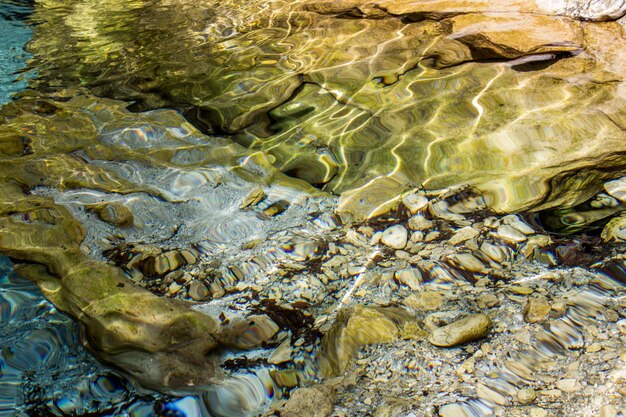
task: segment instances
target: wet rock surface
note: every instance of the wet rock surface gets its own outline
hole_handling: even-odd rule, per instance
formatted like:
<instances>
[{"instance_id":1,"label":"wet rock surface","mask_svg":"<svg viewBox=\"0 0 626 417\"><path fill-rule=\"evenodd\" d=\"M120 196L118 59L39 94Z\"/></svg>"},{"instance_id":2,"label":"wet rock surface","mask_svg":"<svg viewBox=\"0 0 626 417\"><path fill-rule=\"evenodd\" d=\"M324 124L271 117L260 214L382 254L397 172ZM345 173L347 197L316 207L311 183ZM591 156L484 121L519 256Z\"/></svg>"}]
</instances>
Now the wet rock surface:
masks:
<instances>
[{"instance_id":1,"label":"wet rock surface","mask_svg":"<svg viewBox=\"0 0 626 417\"><path fill-rule=\"evenodd\" d=\"M444 347L451 347L478 340L486 336L493 326L492 320L486 315L472 315L455 321L451 323L433 330L428 337L428 341L435 346Z\"/></svg>"},{"instance_id":2,"label":"wet rock surface","mask_svg":"<svg viewBox=\"0 0 626 417\"><path fill-rule=\"evenodd\" d=\"M624 285L624 67L619 41L624 38L621 2L415 2L411 1L261 2L63 2L49 0L36 9L37 36L31 45L40 73L34 87L0 110L0 250L59 308L82 322L89 349L145 386L167 392L198 392L203 412L218 416L289 415L385 416L480 415L579 415L584 409L600 415L624 409L625 318ZM46 53L60 44L68 46L63 55Z\"/></svg>"},{"instance_id":3,"label":"wet rock surface","mask_svg":"<svg viewBox=\"0 0 626 417\"><path fill-rule=\"evenodd\" d=\"M619 48L625 35L618 21L625 9L622 1L503 1L496 3L480 1L388 1L288 2L259 0L246 3L180 0L162 5L133 2L133 7L105 7L95 2L86 8L75 2L61 8L50 0L37 11L39 35L31 48L40 61L41 83L46 86L88 85L96 94L135 101L135 110L169 107L180 108L192 122L208 133L222 132L245 147L270 154L279 170L342 196L341 210L358 220L383 213L414 183L434 189L470 183L479 187L486 204L503 212L571 205L587 200L612 173L623 169L624 139L624 60ZM152 29L165 20L186 30L150 29L144 35L134 23L138 17ZM45 53L56 46L55 41L66 47L67 61ZM170 49L157 40L164 37L181 47ZM92 69L106 66L106 77L93 76ZM141 48L124 46L143 34ZM603 169L590 169L592 160ZM77 44L64 36L82 40ZM104 24L106 17L117 24ZM86 29L80 22L91 21Z\"/></svg>"}]
</instances>

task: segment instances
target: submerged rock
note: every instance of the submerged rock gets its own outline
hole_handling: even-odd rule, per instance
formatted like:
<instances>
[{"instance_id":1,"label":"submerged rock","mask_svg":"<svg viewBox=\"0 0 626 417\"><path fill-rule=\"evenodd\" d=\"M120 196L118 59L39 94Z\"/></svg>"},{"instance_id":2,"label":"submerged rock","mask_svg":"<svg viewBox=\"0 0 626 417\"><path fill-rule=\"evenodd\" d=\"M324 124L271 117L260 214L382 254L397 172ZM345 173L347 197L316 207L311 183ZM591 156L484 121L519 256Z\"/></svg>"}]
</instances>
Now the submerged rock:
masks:
<instances>
[{"instance_id":1,"label":"submerged rock","mask_svg":"<svg viewBox=\"0 0 626 417\"><path fill-rule=\"evenodd\" d=\"M333 327L323 337L321 350L318 358L322 375L329 377L340 375L348 365L353 355L360 347L371 344L388 343L402 337L405 325L414 321L406 310L398 308L381 308L357 306L352 309L345 309L340 312ZM411 328L409 337L420 337Z\"/></svg>"},{"instance_id":2,"label":"submerged rock","mask_svg":"<svg viewBox=\"0 0 626 417\"><path fill-rule=\"evenodd\" d=\"M37 35L30 47L41 67L41 83L88 86L97 93L135 101L138 110L168 107L185 108L190 119L208 131L228 132L241 145L270 154L274 165L285 173L341 195L340 209L345 217L358 220L383 214L397 206L406 190L416 184L435 189L467 183L476 187L488 207L501 213L585 202L602 180L614 178L611 168L620 169L624 144L624 60L619 47L624 41L624 28L616 21L626 10L622 0L516 1L435 1L362 0L277 2L269 9L264 1L254 0L241 7L213 0L178 0L162 5L141 2L132 7L106 7L93 0L88 6L51 0L37 7ZM160 27L164 34L135 49L137 10L141 10L142 27ZM425 199L408 195L404 202L411 211L419 210ZM163 38L178 48L163 48ZM50 56L50 50L62 51L60 56ZM133 71L129 74L127 63L133 61Z\"/></svg>"},{"instance_id":3,"label":"submerged rock","mask_svg":"<svg viewBox=\"0 0 626 417\"><path fill-rule=\"evenodd\" d=\"M524 309L524 317L527 323L537 323L545 320L548 316L551 310L551 306L545 297L531 297L527 302Z\"/></svg>"},{"instance_id":4,"label":"submerged rock","mask_svg":"<svg viewBox=\"0 0 626 417\"><path fill-rule=\"evenodd\" d=\"M0 108L0 138L20 137L32 149L27 153L15 153L13 149L0 148L0 251L19 262L15 269L38 284L43 294L59 309L77 318L84 328L85 344L100 359L130 375L145 387L175 393L195 392L224 377L211 351L221 346L243 348L255 346L277 331L276 324L262 318L219 326L212 317L194 310L182 302L159 297L135 285L120 269L87 256L81 247L88 233L76 218L82 211L73 211L77 204L90 209L109 225L120 227L119 233L132 233L126 230L140 213L132 213L119 203L84 204L74 201L64 206L45 193L40 195L32 190L48 187L58 193L69 190L90 190L82 194L90 198L98 193L147 195L155 197L154 201L177 201L176 195L149 182L136 181L133 163L180 168L190 165L189 156L197 165L210 164L212 159L226 165L231 161L242 177L286 185L293 182L267 164L268 172L250 158L247 166L239 166L236 159L250 152L229 142L214 143L210 151L182 127L187 122L178 114L166 111L134 116L124 108L125 103L98 99L84 95L55 100L33 93ZM145 245L136 254L119 252L119 262L135 272L139 267L146 275L159 277L197 261L197 252L173 250L163 252L159 247ZM183 287L171 281L169 289L175 294ZM192 288L192 293L201 299L205 296ZM192 159L188 154L195 146L196 152ZM155 140L146 147L147 137ZM119 169L120 159L127 165Z\"/></svg>"},{"instance_id":5,"label":"submerged rock","mask_svg":"<svg viewBox=\"0 0 626 417\"><path fill-rule=\"evenodd\" d=\"M621 178L617 179L604 183L604 188L608 194L622 202L626 202L626 176Z\"/></svg>"},{"instance_id":6,"label":"submerged rock","mask_svg":"<svg viewBox=\"0 0 626 417\"><path fill-rule=\"evenodd\" d=\"M395 249L403 249L406 245L408 238L408 231L401 225L394 225L384 231L381 237L381 242L385 245Z\"/></svg>"},{"instance_id":7,"label":"submerged rock","mask_svg":"<svg viewBox=\"0 0 626 417\"><path fill-rule=\"evenodd\" d=\"M429 334L427 340L433 345L441 347L452 347L477 340L487 336L493 325L492 321L489 316L482 314L474 314L466 317L441 327L435 329Z\"/></svg>"},{"instance_id":8,"label":"submerged rock","mask_svg":"<svg viewBox=\"0 0 626 417\"><path fill-rule=\"evenodd\" d=\"M321 386L322 387L301 388L297 389L291 394L290 398L280 411L280 415L286 417L326 417L330 415L333 410L332 392L329 388Z\"/></svg>"},{"instance_id":9,"label":"submerged rock","mask_svg":"<svg viewBox=\"0 0 626 417\"><path fill-rule=\"evenodd\" d=\"M87 205L86 208L89 211L93 211L101 220L112 224L112 225L124 227L133 225L134 218L131 210L123 204L117 203L102 203L104 204Z\"/></svg>"},{"instance_id":10,"label":"submerged rock","mask_svg":"<svg viewBox=\"0 0 626 417\"><path fill-rule=\"evenodd\" d=\"M626 215L622 215L614 218L609 221L606 225L602 231L601 236L604 241L609 242L613 241L620 242L626 242Z\"/></svg>"}]
</instances>

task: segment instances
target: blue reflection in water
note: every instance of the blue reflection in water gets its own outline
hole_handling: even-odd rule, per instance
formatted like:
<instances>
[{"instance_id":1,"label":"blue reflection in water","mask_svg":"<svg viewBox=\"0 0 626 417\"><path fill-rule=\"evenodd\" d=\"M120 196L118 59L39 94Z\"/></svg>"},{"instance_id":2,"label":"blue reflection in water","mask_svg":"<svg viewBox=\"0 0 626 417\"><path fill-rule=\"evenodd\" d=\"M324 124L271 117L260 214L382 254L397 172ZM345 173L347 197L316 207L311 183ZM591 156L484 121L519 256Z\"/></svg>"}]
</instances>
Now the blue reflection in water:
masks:
<instances>
[{"instance_id":1,"label":"blue reflection in water","mask_svg":"<svg viewBox=\"0 0 626 417\"><path fill-rule=\"evenodd\" d=\"M26 88L27 82L27 77L23 75L19 76L18 72L26 66L26 60L31 57L24 49L24 45L29 41L32 36L32 29L23 21L33 11L29 1L12 1L0 0L0 105L7 102L13 94Z\"/></svg>"},{"instance_id":2,"label":"blue reflection in water","mask_svg":"<svg viewBox=\"0 0 626 417\"><path fill-rule=\"evenodd\" d=\"M87 415L142 417L174 416L179 417L200 417L198 402L192 397L168 400L158 395L140 395L121 377L97 362L80 344L78 325L72 319L56 310L39 292L35 285L16 274L7 258L0 256L0 416L74 416Z\"/></svg>"}]
</instances>

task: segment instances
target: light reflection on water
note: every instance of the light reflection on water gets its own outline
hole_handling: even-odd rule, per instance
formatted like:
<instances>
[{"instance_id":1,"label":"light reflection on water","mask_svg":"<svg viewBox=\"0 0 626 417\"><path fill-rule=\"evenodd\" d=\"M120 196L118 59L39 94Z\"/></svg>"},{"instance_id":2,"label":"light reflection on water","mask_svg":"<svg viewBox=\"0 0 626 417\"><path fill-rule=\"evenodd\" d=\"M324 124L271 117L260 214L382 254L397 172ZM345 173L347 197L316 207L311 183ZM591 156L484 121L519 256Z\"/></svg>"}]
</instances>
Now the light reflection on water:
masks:
<instances>
[{"instance_id":1,"label":"light reflection on water","mask_svg":"<svg viewBox=\"0 0 626 417\"><path fill-rule=\"evenodd\" d=\"M610 83L588 88L585 80L571 81L585 61L557 61L554 54L535 55L506 63L457 62L431 67L427 61L455 51L447 48L448 36L422 36L420 30L438 32L439 22L404 22L398 19L343 20L297 11L272 15L276 27L264 27L264 2L252 1L249 6L226 0L213 12L214 2L154 1L61 2L44 0L39 15L39 37L32 47L46 72L40 81L48 87L84 85L97 94L137 101L134 111L171 106L196 115L192 120L212 134L223 133L224 137L203 136L173 111L160 110L138 114L109 110L114 103L87 98L77 104L34 104L33 114L21 120L40 127L50 121L50 132L62 130L58 137L32 134L34 145L46 145L35 150L44 173L62 178L49 189L31 188L73 210L72 215L85 224L89 214L82 209L108 198L135 211L135 228L120 235L130 240L163 242L181 217L191 226L175 230L181 241L205 239L204 252L222 252L257 232L270 230L270 220L252 211L240 213L239 200L254 190L253 182L226 175L213 166L241 168L254 159L245 150L259 151L267 165L249 163L247 177L262 176L269 166L328 191L343 193L344 207L369 214L410 186L422 184L433 188L470 183L483 185L479 198L507 211L538 205L544 197L561 198L556 204L579 204L624 166L620 126L624 113ZM158 397L139 397L127 383L96 363L81 347L75 324L40 297L33 286L10 273L7 261L3 260L2 324L5 337L2 341L2 411L33 415L95 412L132 416L208 414L204 405L190 396L167 404ZM276 395L267 374L241 374L204 394L205 406L223 417L254 411ZM597 224L598 211L588 210L582 213L558 212L546 218L558 229L577 230ZM64 145L73 137L88 138L67 148L81 156L54 171L54 160L70 153L50 144L55 140ZM526 74L516 68L525 63L547 59L554 72ZM268 203L290 194L290 187L266 187ZM132 190L113 187L107 173L130 183L151 186ZM115 227L88 230L86 246L114 231ZM444 268L434 264L429 273L435 280L454 281ZM316 253L316 246L285 246L305 259ZM94 180L80 187L64 181L81 168L78 178ZM67 36L71 37L63 54L51 54ZM607 172L592 173L591 162L605 166ZM89 142L91 121L100 144ZM253 275L252 266L240 266L247 276ZM150 172L166 172L153 181ZM353 48L357 34L364 44ZM431 51L433 44L442 49L438 55ZM210 189L209 185L224 181L220 188ZM159 189L158 197L145 191Z\"/></svg>"},{"instance_id":2,"label":"light reflection on water","mask_svg":"<svg viewBox=\"0 0 626 417\"><path fill-rule=\"evenodd\" d=\"M18 74L18 71L25 66L25 62L31 55L24 50L23 46L32 36L32 29L21 20L32 12L32 7L24 1L1 1L0 6L0 45L0 105L8 101L13 94L24 89L27 83L25 77Z\"/></svg>"}]
</instances>

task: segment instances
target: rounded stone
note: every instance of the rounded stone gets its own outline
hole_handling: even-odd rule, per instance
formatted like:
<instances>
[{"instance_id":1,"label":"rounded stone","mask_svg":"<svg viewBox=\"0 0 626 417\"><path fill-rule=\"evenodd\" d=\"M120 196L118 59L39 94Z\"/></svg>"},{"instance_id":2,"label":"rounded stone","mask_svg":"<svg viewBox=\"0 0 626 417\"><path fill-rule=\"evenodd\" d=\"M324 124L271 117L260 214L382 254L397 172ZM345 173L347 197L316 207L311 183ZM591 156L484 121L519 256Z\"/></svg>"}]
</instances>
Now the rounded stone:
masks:
<instances>
[{"instance_id":1,"label":"rounded stone","mask_svg":"<svg viewBox=\"0 0 626 417\"><path fill-rule=\"evenodd\" d=\"M536 399L536 392L534 389L528 388L521 388L517 393L517 400L518 400L520 404L528 404L532 402Z\"/></svg>"},{"instance_id":2,"label":"rounded stone","mask_svg":"<svg viewBox=\"0 0 626 417\"><path fill-rule=\"evenodd\" d=\"M418 214L411 217L408 221L408 225L411 230L428 230L434 227L436 224L432 221L427 219L422 214Z\"/></svg>"},{"instance_id":3,"label":"rounded stone","mask_svg":"<svg viewBox=\"0 0 626 417\"><path fill-rule=\"evenodd\" d=\"M412 214L416 213L423 208L427 206L429 202L428 198L422 195L416 194L410 194L403 197L402 201L405 206L410 212Z\"/></svg>"},{"instance_id":4,"label":"rounded stone","mask_svg":"<svg viewBox=\"0 0 626 417\"><path fill-rule=\"evenodd\" d=\"M384 231L380 241L385 245L395 249L402 249L406 246L408 238L408 231L401 225L394 225Z\"/></svg>"},{"instance_id":5,"label":"rounded stone","mask_svg":"<svg viewBox=\"0 0 626 417\"><path fill-rule=\"evenodd\" d=\"M603 185L607 193L613 197L623 202L626 202L626 177L621 177L623 178L616 179L608 182Z\"/></svg>"},{"instance_id":6,"label":"rounded stone","mask_svg":"<svg viewBox=\"0 0 626 417\"><path fill-rule=\"evenodd\" d=\"M477 340L486 336L493 326L493 322L489 316L482 314L474 314L433 330L427 339L432 344L441 347L451 347Z\"/></svg>"},{"instance_id":7,"label":"rounded stone","mask_svg":"<svg viewBox=\"0 0 626 417\"><path fill-rule=\"evenodd\" d=\"M446 404L439 409L438 414L439 417L469 417L470 414L464 406L460 404Z\"/></svg>"},{"instance_id":8,"label":"rounded stone","mask_svg":"<svg viewBox=\"0 0 626 417\"><path fill-rule=\"evenodd\" d=\"M195 301L205 301L210 298L210 292L206 285L199 281L194 281L189 285L188 290L188 295Z\"/></svg>"}]
</instances>

